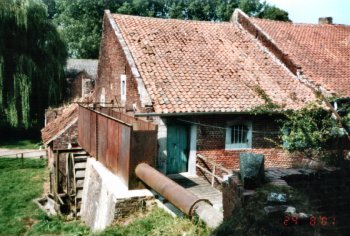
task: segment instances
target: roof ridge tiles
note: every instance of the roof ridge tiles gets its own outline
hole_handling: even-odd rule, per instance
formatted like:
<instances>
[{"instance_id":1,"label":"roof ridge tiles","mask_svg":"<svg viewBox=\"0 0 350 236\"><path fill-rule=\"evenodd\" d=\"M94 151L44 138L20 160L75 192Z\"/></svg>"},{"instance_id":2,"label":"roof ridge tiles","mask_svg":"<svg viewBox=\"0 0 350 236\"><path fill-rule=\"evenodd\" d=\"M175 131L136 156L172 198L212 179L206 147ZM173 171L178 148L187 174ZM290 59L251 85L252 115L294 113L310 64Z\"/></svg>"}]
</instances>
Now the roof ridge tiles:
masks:
<instances>
[{"instance_id":1,"label":"roof ridge tiles","mask_svg":"<svg viewBox=\"0 0 350 236\"><path fill-rule=\"evenodd\" d=\"M116 13L111 13L112 16L119 16L129 18L138 18L146 20L149 20L154 21L152 20L159 21L171 21L178 22L176 21L192 23L207 24L224 24L229 25L230 23L231 22L223 21L205 21L201 20L185 19L164 18L158 17L152 17L144 16L132 15Z\"/></svg>"},{"instance_id":2,"label":"roof ridge tiles","mask_svg":"<svg viewBox=\"0 0 350 236\"><path fill-rule=\"evenodd\" d=\"M270 19L266 19L255 17L250 17L251 20L255 21L268 22L280 24L286 24L298 26L307 26L324 27L328 27L341 26L350 28L350 25L336 23L328 24L310 23L301 22L283 21L274 20Z\"/></svg>"}]
</instances>

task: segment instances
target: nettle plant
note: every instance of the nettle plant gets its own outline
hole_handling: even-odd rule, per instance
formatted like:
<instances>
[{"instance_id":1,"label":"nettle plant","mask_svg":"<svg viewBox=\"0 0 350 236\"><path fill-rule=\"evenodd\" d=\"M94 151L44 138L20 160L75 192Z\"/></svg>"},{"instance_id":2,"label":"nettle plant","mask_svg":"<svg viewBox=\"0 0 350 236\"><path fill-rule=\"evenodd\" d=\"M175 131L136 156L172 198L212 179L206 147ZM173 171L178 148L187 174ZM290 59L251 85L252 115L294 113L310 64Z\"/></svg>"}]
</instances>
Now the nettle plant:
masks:
<instances>
[{"instance_id":1,"label":"nettle plant","mask_svg":"<svg viewBox=\"0 0 350 236\"><path fill-rule=\"evenodd\" d=\"M341 143L339 141L346 137L347 132L342 126L341 122L338 121L332 117L332 113L315 104L310 104L310 105L302 109L295 111L291 111L285 112L285 119L281 120L282 125L281 126L283 145L283 147L289 151L302 151L310 157L316 152L332 149L336 148L337 144Z\"/></svg>"}]
</instances>

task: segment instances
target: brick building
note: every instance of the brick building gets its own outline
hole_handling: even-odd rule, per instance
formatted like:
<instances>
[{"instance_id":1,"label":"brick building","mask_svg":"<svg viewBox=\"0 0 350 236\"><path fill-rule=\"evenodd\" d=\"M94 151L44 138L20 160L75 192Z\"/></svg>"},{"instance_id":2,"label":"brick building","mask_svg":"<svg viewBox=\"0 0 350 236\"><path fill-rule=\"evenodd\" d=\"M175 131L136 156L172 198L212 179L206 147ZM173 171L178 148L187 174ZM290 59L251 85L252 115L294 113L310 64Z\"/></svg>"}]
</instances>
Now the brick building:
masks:
<instances>
[{"instance_id":1,"label":"brick building","mask_svg":"<svg viewBox=\"0 0 350 236\"><path fill-rule=\"evenodd\" d=\"M93 90L97 75L98 60L86 59L68 59L66 68L65 72L67 79L68 86L67 90L67 101L71 102L75 99L89 95Z\"/></svg>"},{"instance_id":2,"label":"brick building","mask_svg":"<svg viewBox=\"0 0 350 236\"><path fill-rule=\"evenodd\" d=\"M101 102L111 102L119 104L124 112L152 120L158 124L158 169L167 174L183 172L196 173L197 153L206 157L231 169L238 169L238 156L240 152L253 152L265 154L267 166L290 166L299 159L292 158L280 148L279 131L277 121L280 117L278 110L268 115L254 115L253 111L272 103L282 110L291 110L300 108L317 99L312 89L300 82L297 77L266 47L237 21L224 23L160 19L112 14L106 10L103 22L103 30L95 95L95 100Z\"/></svg>"},{"instance_id":3,"label":"brick building","mask_svg":"<svg viewBox=\"0 0 350 236\"><path fill-rule=\"evenodd\" d=\"M102 104L113 104L122 112L153 121L158 124L158 151L157 168L167 174L183 172L196 173L197 154L231 169L238 169L240 152L252 152L265 154L265 165L269 167L276 166L288 167L300 162L301 157L293 157L281 148L280 129L277 121L281 118L281 111L300 109L310 102L315 102L320 93L325 97L335 96L345 98L350 96L349 80L350 56L349 49L350 27L338 25L316 25L279 22L250 18L237 9L233 15L231 22L207 22L152 18L112 14L106 10L103 21L103 31L93 101ZM254 111L272 105L278 108L268 114L258 114Z\"/></svg>"},{"instance_id":4,"label":"brick building","mask_svg":"<svg viewBox=\"0 0 350 236\"><path fill-rule=\"evenodd\" d=\"M77 140L78 109L76 102L88 101L93 91L97 75L98 60L86 59L68 59L65 73L68 85L65 101L71 105L66 105L56 108L50 108L45 111L45 126L42 130L42 138L44 145L47 147L50 164L53 160L53 151L59 149L65 149L69 147L73 147L78 145Z\"/></svg>"},{"instance_id":5,"label":"brick building","mask_svg":"<svg viewBox=\"0 0 350 236\"><path fill-rule=\"evenodd\" d=\"M46 115L46 126L42 130L42 138L43 142L47 149L48 153L49 166L51 167L53 162L54 156L54 150L61 149L67 149L68 147L77 146L77 136L78 114L78 105L75 103L58 109L47 110Z\"/></svg>"},{"instance_id":6,"label":"brick building","mask_svg":"<svg viewBox=\"0 0 350 236\"><path fill-rule=\"evenodd\" d=\"M43 142L48 148L50 153L56 149L64 149L77 144L77 124L78 118L77 105L73 102L89 101L89 97L93 91L97 75L98 60L86 59L68 59L65 71L68 84L66 101L72 104L66 105L56 108L50 108L45 111L45 126L42 131L42 136Z\"/></svg>"}]
</instances>

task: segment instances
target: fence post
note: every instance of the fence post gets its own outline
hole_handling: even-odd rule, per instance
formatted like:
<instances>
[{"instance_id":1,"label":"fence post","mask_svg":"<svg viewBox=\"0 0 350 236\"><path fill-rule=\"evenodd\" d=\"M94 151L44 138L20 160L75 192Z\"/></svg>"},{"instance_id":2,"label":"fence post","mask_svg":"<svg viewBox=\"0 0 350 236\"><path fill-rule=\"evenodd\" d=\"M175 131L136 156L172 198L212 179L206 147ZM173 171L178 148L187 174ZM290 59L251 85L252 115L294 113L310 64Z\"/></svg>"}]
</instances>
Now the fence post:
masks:
<instances>
[{"instance_id":1,"label":"fence post","mask_svg":"<svg viewBox=\"0 0 350 236\"><path fill-rule=\"evenodd\" d=\"M24 160L23 159L24 155L25 154L21 153L21 164L23 169L23 162Z\"/></svg>"},{"instance_id":2,"label":"fence post","mask_svg":"<svg viewBox=\"0 0 350 236\"><path fill-rule=\"evenodd\" d=\"M99 160L98 155L99 150L98 149L99 145L98 144L99 141L98 140L99 136L98 138L98 116L96 113L96 116L95 123L96 121L95 130L96 128L95 133L96 138L95 136L96 148L96 158L97 162Z\"/></svg>"},{"instance_id":3,"label":"fence post","mask_svg":"<svg viewBox=\"0 0 350 236\"><path fill-rule=\"evenodd\" d=\"M58 150L57 149L55 157L56 161L56 166L54 167L56 167L54 172L55 174L55 198L56 202L58 202L58 198L57 198L59 187L59 156L60 154Z\"/></svg>"}]
</instances>

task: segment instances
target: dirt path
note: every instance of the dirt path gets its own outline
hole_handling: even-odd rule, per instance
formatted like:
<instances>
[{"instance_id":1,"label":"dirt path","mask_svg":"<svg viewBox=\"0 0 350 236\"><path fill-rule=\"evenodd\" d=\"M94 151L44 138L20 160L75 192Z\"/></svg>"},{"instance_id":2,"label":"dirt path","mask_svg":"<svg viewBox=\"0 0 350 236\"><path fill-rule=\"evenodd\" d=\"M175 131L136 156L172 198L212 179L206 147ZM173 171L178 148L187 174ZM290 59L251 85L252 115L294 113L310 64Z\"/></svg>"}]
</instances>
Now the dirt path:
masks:
<instances>
[{"instance_id":1,"label":"dirt path","mask_svg":"<svg viewBox=\"0 0 350 236\"><path fill-rule=\"evenodd\" d=\"M28 158L35 158L46 157L46 150L44 149L41 150L37 149L1 149L0 147L0 158L3 157L11 157L15 158L17 157L21 157L21 154L23 154L23 157Z\"/></svg>"}]
</instances>

